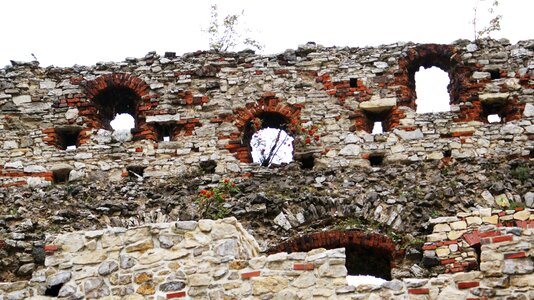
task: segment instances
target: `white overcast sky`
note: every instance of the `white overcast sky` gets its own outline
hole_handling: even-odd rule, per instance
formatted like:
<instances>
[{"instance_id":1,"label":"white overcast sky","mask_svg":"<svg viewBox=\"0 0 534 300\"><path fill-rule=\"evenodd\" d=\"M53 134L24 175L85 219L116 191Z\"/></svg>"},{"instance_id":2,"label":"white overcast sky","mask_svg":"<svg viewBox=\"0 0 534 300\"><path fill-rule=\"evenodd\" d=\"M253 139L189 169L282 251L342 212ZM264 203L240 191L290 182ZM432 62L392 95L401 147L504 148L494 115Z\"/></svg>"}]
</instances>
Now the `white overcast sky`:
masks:
<instances>
[{"instance_id":1,"label":"white overcast sky","mask_svg":"<svg viewBox=\"0 0 534 300\"><path fill-rule=\"evenodd\" d=\"M99 61L121 61L128 57L141 57L151 50L162 54L168 50L180 54L208 48L207 35L201 30L207 28L209 20L209 5L215 1L113 0L0 0L0 9L2 28L0 32L0 66L8 65L10 59L28 61L32 60L31 53L35 54L42 65L70 66L74 64L91 65ZM264 53L269 54L281 52L309 41L314 41L325 46L371 46L401 41L449 43L459 38L473 39L472 27L469 23L473 15L472 10L475 0L354 0L304 1L272 0L220 0L214 2L219 5L220 15L245 11L243 20L252 31L251 36L265 45ZM534 0L500 0L499 11L503 14L502 31L494 34L495 38L506 37L512 41L533 38L531 23L534 6ZM483 14L486 7L480 7Z\"/></svg>"}]
</instances>

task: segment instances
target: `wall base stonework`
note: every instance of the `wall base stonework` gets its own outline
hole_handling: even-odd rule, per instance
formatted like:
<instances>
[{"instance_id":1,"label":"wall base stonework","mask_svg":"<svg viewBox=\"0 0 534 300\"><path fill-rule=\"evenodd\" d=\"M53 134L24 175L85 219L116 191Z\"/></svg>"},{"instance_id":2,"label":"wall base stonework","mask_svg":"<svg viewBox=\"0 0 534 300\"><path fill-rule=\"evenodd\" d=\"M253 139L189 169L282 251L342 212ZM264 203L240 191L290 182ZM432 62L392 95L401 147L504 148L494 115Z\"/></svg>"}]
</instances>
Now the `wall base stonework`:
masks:
<instances>
[{"instance_id":1,"label":"wall base stonework","mask_svg":"<svg viewBox=\"0 0 534 300\"><path fill-rule=\"evenodd\" d=\"M24 282L0 283L0 299L44 299L57 296L62 299L304 299L422 299L488 299L510 297L514 299L531 299L534 295L534 229L517 227L505 228L473 222L467 225L483 237L480 258L481 263L479 271L449 273L432 278L406 278L388 281L379 286L366 285L354 286L346 285L345 248L327 250L323 248L314 249L308 252L281 252L266 256L260 254L258 245L252 236L233 217L220 220L181 221L170 223L150 224L134 228L112 228L101 230L69 233L47 238L45 266L34 272L31 280ZM441 232L444 226L460 226L457 216L441 219L434 227L434 231ZM534 220L529 210L519 215L520 219ZM435 233L428 236L428 240L434 240ZM424 246L436 245L433 241Z\"/></svg>"}]
</instances>

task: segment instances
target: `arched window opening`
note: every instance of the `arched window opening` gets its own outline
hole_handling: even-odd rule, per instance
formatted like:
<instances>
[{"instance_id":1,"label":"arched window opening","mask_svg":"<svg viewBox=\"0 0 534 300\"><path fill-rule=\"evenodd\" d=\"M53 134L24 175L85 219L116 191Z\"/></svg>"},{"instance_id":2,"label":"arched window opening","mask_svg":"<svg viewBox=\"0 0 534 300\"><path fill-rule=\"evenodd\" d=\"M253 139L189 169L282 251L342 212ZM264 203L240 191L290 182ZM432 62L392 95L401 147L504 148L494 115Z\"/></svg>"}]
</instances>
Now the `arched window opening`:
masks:
<instances>
[{"instance_id":1,"label":"arched window opening","mask_svg":"<svg viewBox=\"0 0 534 300\"><path fill-rule=\"evenodd\" d=\"M432 67L425 69L422 65L415 74L415 87L417 96L416 101L417 113L429 113L450 111L450 98L447 87L450 82L449 75L438 67Z\"/></svg>"},{"instance_id":2,"label":"arched window opening","mask_svg":"<svg viewBox=\"0 0 534 300\"><path fill-rule=\"evenodd\" d=\"M269 166L273 164L279 164L290 163L293 159L293 139L286 130L287 123L284 117L277 113L265 112L249 122L246 129L244 139L250 146L250 152L253 162L265 166Z\"/></svg>"},{"instance_id":3,"label":"arched window opening","mask_svg":"<svg viewBox=\"0 0 534 300\"><path fill-rule=\"evenodd\" d=\"M93 100L97 108L101 123L104 128L110 130L126 130L134 128L136 127L137 106L140 101L140 98L131 88L119 86L120 87L113 86L103 90L96 95Z\"/></svg>"},{"instance_id":4,"label":"arched window opening","mask_svg":"<svg viewBox=\"0 0 534 300\"><path fill-rule=\"evenodd\" d=\"M397 260L402 256L400 252L396 252L396 246L389 237L372 233L367 233L355 230L351 230L341 231L335 230L333 231L321 232L301 237L295 239L284 243L268 251L269 253L286 252L306 252L313 249L322 248L328 249L345 248L345 264L348 276L347 277L349 284L357 285L364 284L380 284L385 281L392 279L391 270L395 260Z\"/></svg>"}]
</instances>

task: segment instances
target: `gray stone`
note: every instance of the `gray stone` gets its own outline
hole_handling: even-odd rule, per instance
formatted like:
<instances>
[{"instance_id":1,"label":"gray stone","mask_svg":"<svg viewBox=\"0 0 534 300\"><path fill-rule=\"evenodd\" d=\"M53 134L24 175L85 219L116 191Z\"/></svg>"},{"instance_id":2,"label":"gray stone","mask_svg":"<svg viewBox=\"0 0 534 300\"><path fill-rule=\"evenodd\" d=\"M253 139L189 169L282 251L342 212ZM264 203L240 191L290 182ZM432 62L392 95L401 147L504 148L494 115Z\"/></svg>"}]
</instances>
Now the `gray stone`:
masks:
<instances>
[{"instance_id":1,"label":"gray stone","mask_svg":"<svg viewBox=\"0 0 534 300\"><path fill-rule=\"evenodd\" d=\"M361 102L359 108L366 111L377 113L387 111L389 110L397 104L397 99L395 98L374 98L369 101Z\"/></svg>"},{"instance_id":2,"label":"gray stone","mask_svg":"<svg viewBox=\"0 0 534 300\"><path fill-rule=\"evenodd\" d=\"M90 278L85 280L83 285L86 296L88 299L106 297L104 296L109 296L110 293L109 288L104 282L102 278L101 278L93 277L95 278Z\"/></svg>"},{"instance_id":3,"label":"gray stone","mask_svg":"<svg viewBox=\"0 0 534 300\"><path fill-rule=\"evenodd\" d=\"M172 247L174 246L174 242L173 241L170 237L163 235L162 235L158 237L158 238L161 248L167 249Z\"/></svg>"},{"instance_id":4,"label":"gray stone","mask_svg":"<svg viewBox=\"0 0 534 300\"><path fill-rule=\"evenodd\" d=\"M530 208L534 208L534 192L527 192L524 196L525 205Z\"/></svg>"},{"instance_id":5,"label":"gray stone","mask_svg":"<svg viewBox=\"0 0 534 300\"><path fill-rule=\"evenodd\" d=\"M472 76L474 80L475 79L484 79L492 77L490 76L492 75L488 72L481 72L475 71Z\"/></svg>"},{"instance_id":6,"label":"gray stone","mask_svg":"<svg viewBox=\"0 0 534 300\"><path fill-rule=\"evenodd\" d=\"M108 275L113 272L117 271L119 268L118 264L114 261L106 261L102 263L98 269L98 271L99 275L104 276Z\"/></svg>"},{"instance_id":7,"label":"gray stone","mask_svg":"<svg viewBox=\"0 0 534 300\"><path fill-rule=\"evenodd\" d=\"M25 276L23 275L28 275L32 273L35 267L35 264L33 263L28 263L19 267L18 271L17 269L17 274L20 275Z\"/></svg>"},{"instance_id":8,"label":"gray stone","mask_svg":"<svg viewBox=\"0 0 534 300\"><path fill-rule=\"evenodd\" d=\"M526 117L533 117L534 115L534 104L530 103L526 103L523 114Z\"/></svg>"},{"instance_id":9,"label":"gray stone","mask_svg":"<svg viewBox=\"0 0 534 300\"><path fill-rule=\"evenodd\" d=\"M517 259L505 259L504 262L503 271L501 271L505 274L510 274L514 275L521 274L529 274L533 272L534 270L534 263L532 259L530 258L519 258Z\"/></svg>"},{"instance_id":10,"label":"gray stone","mask_svg":"<svg viewBox=\"0 0 534 300\"><path fill-rule=\"evenodd\" d=\"M405 279L403 280L407 288L416 288L424 286L428 281L428 279L422 279L408 278L410 279Z\"/></svg>"},{"instance_id":11,"label":"gray stone","mask_svg":"<svg viewBox=\"0 0 534 300\"><path fill-rule=\"evenodd\" d=\"M291 283L291 285L296 287L297 288L302 289L310 287L316 284L317 280L313 272L304 272Z\"/></svg>"},{"instance_id":12,"label":"gray stone","mask_svg":"<svg viewBox=\"0 0 534 300\"><path fill-rule=\"evenodd\" d=\"M12 98L13 103L18 106L24 103L30 103L31 101L31 96L29 95L19 95L21 96L16 96Z\"/></svg>"},{"instance_id":13,"label":"gray stone","mask_svg":"<svg viewBox=\"0 0 534 300\"><path fill-rule=\"evenodd\" d=\"M473 52L477 50L478 50L478 46L476 44L472 43L470 45L469 43L466 47L467 52Z\"/></svg>"},{"instance_id":14,"label":"gray stone","mask_svg":"<svg viewBox=\"0 0 534 300\"><path fill-rule=\"evenodd\" d=\"M47 278L47 286L50 287L65 283L71 279L71 272L67 271L61 271L63 272L59 272Z\"/></svg>"},{"instance_id":15,"label":"gray stone","mask_svg":"<svg viewBox=\"0 0 534 300\"><path fill-rule=\"evenodd\" d=\"M181 290L185 287L185 283L182 281L170 281L172 282L167 282L159 286L159 290L165 292L177 291Z\"/></svg>"},{"instance_id":16,"label":"gray stone","mask_svg":"<svg viewBox=\"0 0 534 300\"><path fill-rule=\"evenodd\" d=\"M347 145L340 150L339 155L346 156L358 156L361 152L361 146L354 144L350 144L348 145Z\"/></svg>"},{"instance_id":17,"label":"gray stone","mask_svg":"<svg viewBox=\"0 0 534 300\"><path fill-rule=\"evenodd\" d=\"M397 279L393 279L393 280L382 283L382 287L386 288L391 290L398 291L402 290L404 285L403 285L402 281L401 281Z\"/></svg>"},{"instance_id":18,"label":"gray stone","mask_svg":"<svg viewBox=\"0 0 534 300\"><path fill-rule=\"evenodd\" d=\"M508 93L489 93L485 94L481 94L480 93L479 98L482 103L491 103L504 102L508 99L510 94Z\"/></svg>"},{"instance_id":19,"label":"gray stone","mask_svg":"<svg viewBox=\"0 0 534 300\"><path fill-rule=\"evenodd\" d=\"M18 143L16 141L12 141L8 140L9 141L5 141L3 145L3 149L5 150L9 150L18 148Z\"/></svg>"},{"instance_id":20,"label":"gray stone","mask_svg":"<svg viewBox=\"0 0 534 300\"><path fill-rule=\"evenodd\" d=\"M120 255L119 258L120 267L123 269L128 269L134 266L136 263L135 259L133 257L125 255Z\"/></svg>"},{"instance_id":21,"label":"gray stone","mask_svg":"<svg viewBox=\"0 0 534 300\"><path fill-rule=\"evenodd\" d=\"M175 223L175 229L185 231L191 231L196 229L198 223L195 221L179 221Z\"/></svg>"},{"instance_id":22,"label":"gray stone","mask_svg":"<svg viewBox=\"0 0 534 300\"><path fill-rule=\"evenodd\" d=\"M286 230L288 230L292 228L292 227L287 218L283 212L280 212L275 218L273 221L275 224Z\"/></svg>"},{"instance_id":23,"label":"gray stone","mask_svg":"<svg viewBox=\"0 0 534 300\"><path fill-rule=\"evenodd\" d=\"M62 286L58 294L58 297L70 297L74 295L76 293L77 289L76 285L72 284L66 284Z\"/></svg>"},{"instance_id":24,"label":"gray stone","mask_svg":"<svg viewBox=\"0 0 534 300\"><path fill-rule=\"evenodd\" d=\"M517 125L513 124L507 124L503 126L502 126L500 130L500 133L504 135L514 135L521 134L524 130L523 128Z\"/></svg>"},{"instance_id":25,"label":"gray stone","mask_svg":"<svg viewBox=\"0 0 534 300\"><path fill-rule=\"evenodd\" d=\"M113 130L112 136L113 140L117 141L122 143L132 141L133 137L131 130L115 130L114 132Z\"/></svg>"},{"instance_id":26,"label":"gray stone","mask_svg":"<svg viewBox=\"0 0 534 300\"><path fill-rule=\"evenodd\" d=\"M239 257L239 245L237 241L233 239L229 240L222 240L217 243L214 248L214 250L215 254L222 257L227 256L232 256L236 258Z\"/></svg>"},{"instance_id":27,"label":"gray stone","mask_svg":"<svg viewBox=\"0 0 534 300\"><path fill-rule=\"evenodd\" d=\"M169 122L173 122L178 121L180 120L180 116L179 114L176 114L172 115L165 115L147 116L146 118L146 122L149 123Z\"/></svg>"},{"instance_id":28,"label":"gray stone","mask_svg":"<svg viewBox=\"0 0 534 300\"><path fill-rule=\"evenodd\" d=\"M421 130L419 129L418 129L411 131L407 131L395 129L393 132L401 138L401 139L406 140L413 140L422 139L424 136Z\"/></svg>"}]
</instances>

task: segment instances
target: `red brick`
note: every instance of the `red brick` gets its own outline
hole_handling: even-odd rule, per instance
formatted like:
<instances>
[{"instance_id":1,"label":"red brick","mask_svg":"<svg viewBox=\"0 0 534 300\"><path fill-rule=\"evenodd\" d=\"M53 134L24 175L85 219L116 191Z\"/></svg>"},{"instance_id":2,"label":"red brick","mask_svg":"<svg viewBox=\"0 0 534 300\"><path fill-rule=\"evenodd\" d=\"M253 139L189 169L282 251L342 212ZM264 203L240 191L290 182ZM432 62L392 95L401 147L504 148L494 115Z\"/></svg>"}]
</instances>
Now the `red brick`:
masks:
<instances>
[{"instance_id":1,"label":"red brick","mask_svg":"<svg viewBox=\"0 0 534 300\"><path fill-rule=\"evenodd\" d=\"M481 284L478 282L458 282L458 284L457 284L459 289L465 289L470 288L477 287Z\"/></svg>"},{"instance_id":2,"label":"red brick","mask_svg":"<svg viewBox=\"0 0 534 300\"><path fill-rule=\"evenodd\" d=\"M470 246L480 243L480 237L478 231L474 230L474 231L467 233L464 234L463 237L465 240Z\"/></svg>"},{"instance_id":3,"label":"red brick","mask_svg":"<svg viewBox=\"0 0 534 300\"><path fill-rule=\"evenodd\" d=\"M438 247L435 245L424 245L422 248L422 250L434 250Z\"/></svg>"},{"instance_id":4,"label":"red brick","mask_svg":"<svg viewBox=\"0 0 534 300\"><path fill-rule=\"evenodd\" d=\"M49 244L51 245L46 245L44 246L44 250L48 252L56 251L58 250L58 246L56 245L55 245Z\"/></svg>"},{"instance_id":5,"label":"red brick","mask_svg":"<svg viewBox=\"0 0 534 300\"><path fill-rule=\"evenodd\" d=\"M513 240L513 236L511 235L505 235L501 236L493 237L492 240L493 243L497 243L507 241L511 241Z\"/></svg>"},{"instance_id":6,"label":"red brick","mask_svg":"<svg viewBox=\"0 0 534 300\"><path fill-rule=\"evenodd\" d=\"M166 294L166 299L168 299L181 298L186 296L186 292L184 291L180 291L182 292L178 292L170 293Z\"/></svg>"},{"instance_id":7,"label":"red brick","mask_svg":"<svg viewBox=\"0 0 534 300\"><path fill-rule=\"evenodd\" d=\"M254 271L250 272L242 273L241 276L242 279L248 279L254 277L260 276L261 274L261 272L259 271Z\"/></svg>"},{"instance_id":8,"label":"red brick","mask_svg":"<svg viewBox=\"0 0 534 300\"><path fill-rule=\"evenodd\" d=\"M412 288L408 289L408 294L429 294L429 289L427 288Z\"/></svg>"},{"instance_id":9,"label":"red brick","mask_svg":"<svg viewBox=\"0 0 534 300\"><path fill-rule=\"evenodd\" d=\"M481 232L480 231L479 235L481 238L490 237L499 236L501 234L500 231L496 230L491 230L493 231Z\"/></svg>"},{"instance_id":10,"label":"red brick","mask_svg":"<svg viewBox=\"0 0 534 300\"><path fill-rule=\"evenodd\" d=\"M439 262L442 264L442 265L454 263L455 261L455 259L444 259Z\"/></svg>"},{"instance_id":11,"label":"red brick","mask_svg":"<svg viewBox=\"0 0 534 300\"><path fill-rule=\"evenodd\" d=\"M315 267L316 266L312 263L308 263L306 264L294 264L293 270L313 270Z\"/></svg>"},{"instance_id":12,"label":"red brick","mask_svg":"<svg viewBox=\"0 0 534 300\"><path fill-rule=\"evenodd\" d=\"M515 253L512 253L504 254L504 259L509 259L522 258L527 256L525 252L519 252Z\"/></svg>"}]
</instances>

